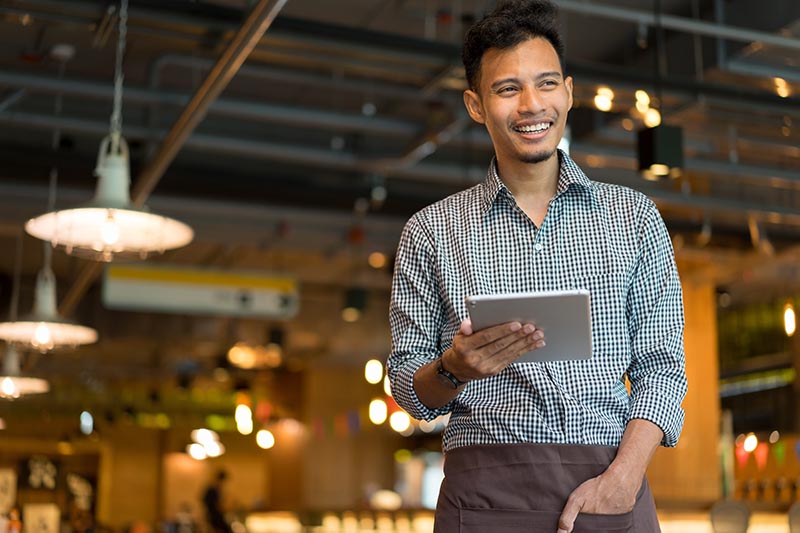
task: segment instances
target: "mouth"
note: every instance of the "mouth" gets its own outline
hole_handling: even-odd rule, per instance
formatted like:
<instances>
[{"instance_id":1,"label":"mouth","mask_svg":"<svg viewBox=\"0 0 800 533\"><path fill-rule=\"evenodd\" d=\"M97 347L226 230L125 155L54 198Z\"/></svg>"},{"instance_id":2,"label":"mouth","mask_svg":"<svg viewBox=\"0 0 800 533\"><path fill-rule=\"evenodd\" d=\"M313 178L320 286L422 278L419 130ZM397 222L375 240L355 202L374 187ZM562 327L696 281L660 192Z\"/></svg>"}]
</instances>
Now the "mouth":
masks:
<instances>
[{"instance_id":1,"label":"mouth","mask_svg":"<svg viewBox=\"0 0 800 533\"><path fill-rule=\"evenodd\" d=\"M512 127L513 131L525 135L538 135L543 134L551 128L552 124L551 122L539 122L541 123L529 124L518 125Z\"/></svg>"}]
</instances>

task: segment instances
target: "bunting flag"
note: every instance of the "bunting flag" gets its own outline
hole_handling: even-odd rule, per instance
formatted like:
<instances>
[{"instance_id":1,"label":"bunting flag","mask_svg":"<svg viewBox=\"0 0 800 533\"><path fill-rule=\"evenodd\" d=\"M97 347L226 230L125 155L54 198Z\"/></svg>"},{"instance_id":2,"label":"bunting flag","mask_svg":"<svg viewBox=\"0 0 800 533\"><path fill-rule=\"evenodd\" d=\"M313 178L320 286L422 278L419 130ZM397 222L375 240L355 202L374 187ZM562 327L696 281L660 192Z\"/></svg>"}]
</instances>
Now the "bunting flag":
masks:
<instances>
[{"instance_id":1,"label":"bunting flag","mask_svg":"<svg viewBox=\"0 0 800 533\"><path fill-rule=\"evenodd\" d=\"M334 417L334 423L335 433L339 436L344 437L348 436L348 419L346 414L339 414Z\"/></svg>"},{"instance_id":2,"label":"bunting flag","mask_svg":"<svg viewBox=\"0 0 800 533\"><path fill-rule=\"evenodd\" d=\"M353 434L359 434L361 422L359 413L356 411L351 411L347 413L348 430Z\"/></svg>"},{"instance_id":3,"label":"bunting flag","mask_svg":"<svg viewBox=\"0 0 800 533\"><path fill-rule=\"evenodd\" d=\"M768 457L769 447L766 442L760 442L757 446L754 452L755 457L757 466L759 470L763 470L766 465Z\"/></svg>"},{"instance_id":4,"label":"bunting flag","mask_svg":"<svg viewBox=\"0 0 800 533\"><path fill-rule=\"evenodd\" d=\"M773 453L777 466L781 467L784 463L786 450L785 444L783 441L776 442L773 447Z\"/></svg>"},{"instance_id":5,"label":"bunting flag","mask_svg":"<svg viewBox=\"0 0 800 533\"><path fill-rule=\"evenodd\" d=\"M741 469L745 468L750 455L744 448L743 444L739 444L735 446L735 454L738 466Z\"/></svg>"}]
</instances>

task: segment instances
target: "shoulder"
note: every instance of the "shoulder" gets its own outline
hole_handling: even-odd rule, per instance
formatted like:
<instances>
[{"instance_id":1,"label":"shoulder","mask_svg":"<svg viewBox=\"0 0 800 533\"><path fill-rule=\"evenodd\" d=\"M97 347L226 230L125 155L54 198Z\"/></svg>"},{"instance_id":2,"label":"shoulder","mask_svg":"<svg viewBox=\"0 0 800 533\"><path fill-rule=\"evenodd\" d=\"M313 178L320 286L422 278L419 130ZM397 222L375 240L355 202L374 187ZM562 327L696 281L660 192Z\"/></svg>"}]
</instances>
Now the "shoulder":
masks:
<instances>
[{"instance_id":1,"label":"shoulder","mask_svg":"<svg viewBox=\"0 0 800 533\"><path fill-rule=\"evenodd\" d=\"M483 184L478 184L465 190L458 192L425 207L413 215L406 224L406 231L421 231L431 237L442 234L449 234L473 220L480 215L484 189Z\"/></svg>"},{"instance_id":2,"label":"shoulder","mask_svg":"<svg viewBox=\"0 0 800 533\"><path fill-rule=\"evenodd\" d=\"M629 223L637 223L642 224L655 218L660 218L657 207L653 201L643 193L639 191L626 186L595 181L591 181L591 187L593 195L598 205L604 210L616 216L626 218Z\"/></svg>"}]
</instances>

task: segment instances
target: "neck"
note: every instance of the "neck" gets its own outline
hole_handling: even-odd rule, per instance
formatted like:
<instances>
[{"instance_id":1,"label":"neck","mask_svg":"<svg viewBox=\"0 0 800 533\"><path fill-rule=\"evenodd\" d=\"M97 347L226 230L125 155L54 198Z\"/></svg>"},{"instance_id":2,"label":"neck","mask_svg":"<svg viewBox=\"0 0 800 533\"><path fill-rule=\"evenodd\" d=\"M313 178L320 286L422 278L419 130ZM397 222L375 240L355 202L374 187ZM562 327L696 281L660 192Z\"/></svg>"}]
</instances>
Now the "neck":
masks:
<instances>
[{"instance_id":1,"label":"neck","mask_svg":"<svg viewBox=\"0 0 800 533\"><path fill-rule=\"evenodd\" d=\"M498 156L497 163L497 171L503 182L518 201L549 201L556 193L559 175L559 158L557 152L547 160L537 163L527 163L517 160L501 160Z\"/></svg>"}]
</instances>

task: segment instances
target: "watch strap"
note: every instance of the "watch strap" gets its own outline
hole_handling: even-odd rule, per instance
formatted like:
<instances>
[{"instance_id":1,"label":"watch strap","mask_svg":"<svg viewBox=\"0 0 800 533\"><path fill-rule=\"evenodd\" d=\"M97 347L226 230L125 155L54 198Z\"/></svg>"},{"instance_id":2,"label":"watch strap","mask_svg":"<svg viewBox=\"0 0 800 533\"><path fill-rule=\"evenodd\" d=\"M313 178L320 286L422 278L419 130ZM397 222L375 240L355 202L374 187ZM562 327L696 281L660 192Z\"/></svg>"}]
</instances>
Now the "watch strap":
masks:
<instances>
[{"instance_id":1,"label":"watch strap","mask_svg":"<svg viewBox=\"0 0 800 533\"><path fill-rule=\"evenodd\" d=\"M442 357L437 358L437 375L441 376L451 383L452 383L452 388L455 389L467 383L467 381L462 381L453 374L445 369L444 370L443 364Z\"/></svg>"}]
</instances>

